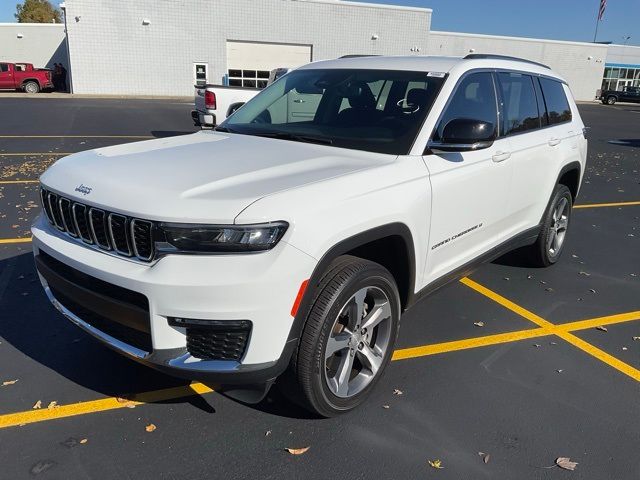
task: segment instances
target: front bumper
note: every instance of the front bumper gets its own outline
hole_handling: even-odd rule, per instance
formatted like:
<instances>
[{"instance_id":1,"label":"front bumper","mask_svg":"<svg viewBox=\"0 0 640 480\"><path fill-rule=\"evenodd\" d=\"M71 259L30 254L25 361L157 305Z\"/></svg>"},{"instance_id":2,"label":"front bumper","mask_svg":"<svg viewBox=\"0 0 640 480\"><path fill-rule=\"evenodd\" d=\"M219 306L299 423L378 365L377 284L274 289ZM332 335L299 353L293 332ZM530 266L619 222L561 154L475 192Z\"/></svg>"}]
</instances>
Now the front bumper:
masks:
<instances>
[{"instance_id":1,"label":"front bumper","mask_svg":"<svg viewBox=\"0 0 640 480\"><path fill-rule=\"evenodd\" d=\"M272 251L257 254L201 256L175 255L164 257L151 266L111 256L86 247L51 227L42 217L32 227L34 252L42 283L52 304L71 321L113 349L137 361L175 376L221 384L248 384L263 383L273 379L285 369L297 339L290 336L293 321L290 311L301 282L309 277L316 263L313 258L281 241ZM250 320L252 328L243 356L238 360L202 360L191 355L187 349L186 328L169 325L169 317L202 320L234 321ZM147 312L150 348L141 348L105 331L83 317L82 311L69 305L90 305L104 317L116 318L121 322L139 329L140 310ZM68 282L38 259L45 256L95 280L97 285L111 285L115 288L145 297L148 301L148 309L123 305L117 294L106 299L98 287L87 293L86 282Z\"/></svg>"}]
</instances>

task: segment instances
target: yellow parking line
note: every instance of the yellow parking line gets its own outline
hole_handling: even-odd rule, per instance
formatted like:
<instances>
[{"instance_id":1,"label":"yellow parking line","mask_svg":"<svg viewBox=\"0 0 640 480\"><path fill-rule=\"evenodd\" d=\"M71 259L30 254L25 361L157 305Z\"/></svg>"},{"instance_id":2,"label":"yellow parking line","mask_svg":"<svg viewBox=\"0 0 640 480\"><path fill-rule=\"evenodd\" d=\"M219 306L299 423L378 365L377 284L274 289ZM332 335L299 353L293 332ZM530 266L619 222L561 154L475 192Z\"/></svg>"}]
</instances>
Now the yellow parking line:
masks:
<instances>
[{"instance_id":1,"label":"yellow parking line","mask_svg":"<svg viewBox=\"0 0 640 480\"><path fill-rule=\"evenodd\" d=\"M464 277L460 282L488 298L519 315L529 320L539 326L545 328L551 328L555 326L544 319L520 306L500 295L479 284L467 277Z\"/></svg>"},{"instance_id":2,"label":"yellow parking line","mask_svg":"<svg viewBox=\"0 0 640 480\"><path fill-rule=\"evenodd\" d=\"M593 356L635 379L640 381L640 371L632 367L588 343L569 333L571 331L636 320L640 320L640 311L619 314L573 322L557 326L536 328L460 340L394 350L392 360L396 361L506 343L552 335L557 335ZM194 395L201 395L213 392L211 388L201 383L194 382L190 385L145 392L128 398L128 403L113 397L58 406L51 409L40 409L0 415L0 429L33 423L124 408L128 405L139 405L176 399ZM469 279L465 279L466 284L477 286L479 291L489 293L490 291ZM505 298L493 293L494 298L502 300ZM503 303L509 305L508 301Z\"/></svg>"},{"instance_id":3,"label":"yellow parking line","mask_svg":"<svg viewBox=\"0 0 640 480\"><path fill-rule=\"evenodd\" d=\"M556 334L569 343L589 354L606 364L612 367L635 380L640 382L640 370L637 369L613 356L578 337L568 332L560 332Z\"/></svg>"},{"instance_id":4,"label":"yellow parking line","mask_svg":"<svg viewBox=\"0 0 640 480\"><path fill-rule=\"evenodd\" d=\"M12 153L6 153L0 152L0 157L7 157L30 156L67 156L77 152L56 152L58 153L50 152L34 152Z\"/></svg>"},{"instance_id":5,"label":"yellow parking line","mask_svg":"<svg viewBox=\"0 0 640 480\"><path fill-rule=\"evenodd\" d=\"M29 243L32 241L31 237L26 238L3 239L0 239L0 244L10 244L25 243Z\"/></svg>"},{"instance_id":6,"label":"yellow parking line","mask_svg":"<svg viewBox=\"0 0 640 480\"><path fill-rule=\"evenodd\" d=\"M115 138L134 139L138 139L157 138L149 135L0 135L0 138L5 139L12 139L35 138L40 139L67 138Z\"/></svg>"},{"instance_id":7,"label":"yellow parking line","mask_svg":"<svg viewBox=\"0 0 640 480\"><path fill-rule=\"evenodd\" d=\"M590 204L586 204L574 205L574 209L598 208L611 207L635 206L640 205L640 201L631 201L627 202L620 202L608 203Z\"/></svg>"},{"instance_id":8,"label":"yellow parking line","mask_svg":"<svg viewBox=\"0 0 640 480\"><path fill-rule=\"evenodd\" d=\"M632 312L608 317L604 317L583 321L575 322L565 325L555 325L525 309L498 294L466 277L459 281L501 305L538 325L547 333L556 335L571 344L637 381L640 381L640 371L632 366L622 361L574 335L566 331L572 328L576 330L593 327L603 324L607 319L612 320L617 319L621 321L629 321L637 319L638 312Z\"/></svg>"},{"instance_id":9,"label":"yellow parking line","mask_svg":"<svg viewBox=\"0 0 640 480\"><path fill-rule=\"evenodd\" d=\"M212 389L200 383L147 392L133 396L125 401L113 397L47 408L20 412L0 416L0 429L10 427L51 420L111 410L126 408L131 405L137 405L165 401L195 395L200 395L212 392Z\"/></svg>"},{"instance_id":10,"label":"yellow parking line","mask_svg":"<svg viewBox=\"0 0 640 480\"><path fill-rule=\"evenodd\" d=\"M39 183L39 180L9 180L7 181L0 181L0 185L23 184L26 183Z\"/></svg>"},{"instance_id":11,"label":"yellow parking line","mask_svg":"<svg viewBox=\"0 0 640 480\"><path fill-rule=\"evenodd\" d=\"M551 335L551 333L542 328L531 329L504 333L436 344L426 345L401 349L394 351L392 359L394 361L444 353L461 350L513 342L521 340Z\"/></svg>"},{"instance_id":12,"label":"yellow parking line","mask_svg":"<svg viewBox=\"0 0 640 480\"><path fill-rule=\"evenodd\" d=\"M629 321L640 320L640 311L633 311L633 312L601 317L579 321L576 321L564 324L554 325L554 331L564 331L569 332L587 329L602 326L627 322Z\"/></svg>"}]
</instances>

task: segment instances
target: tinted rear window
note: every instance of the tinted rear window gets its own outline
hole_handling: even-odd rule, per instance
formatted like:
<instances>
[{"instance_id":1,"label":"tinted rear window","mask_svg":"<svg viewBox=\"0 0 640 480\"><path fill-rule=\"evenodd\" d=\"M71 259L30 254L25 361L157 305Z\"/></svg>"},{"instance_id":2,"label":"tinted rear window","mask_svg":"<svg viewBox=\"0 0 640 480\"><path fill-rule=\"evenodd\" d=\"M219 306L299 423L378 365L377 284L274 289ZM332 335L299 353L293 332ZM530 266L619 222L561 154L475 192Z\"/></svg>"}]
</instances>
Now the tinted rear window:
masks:
<instances>
[{"instance_id":1,"label":"tinted rear window","mask_svg":"<svg viewBox=\"0 0 640 480\"><path fill-rule=\"evenodd\" d=\"M549 121L551 125L570 121L572 116L568 101L566 97L562 83L546 78L540 78L540 81L547 109Z\"/></svg>"}]
</instances>

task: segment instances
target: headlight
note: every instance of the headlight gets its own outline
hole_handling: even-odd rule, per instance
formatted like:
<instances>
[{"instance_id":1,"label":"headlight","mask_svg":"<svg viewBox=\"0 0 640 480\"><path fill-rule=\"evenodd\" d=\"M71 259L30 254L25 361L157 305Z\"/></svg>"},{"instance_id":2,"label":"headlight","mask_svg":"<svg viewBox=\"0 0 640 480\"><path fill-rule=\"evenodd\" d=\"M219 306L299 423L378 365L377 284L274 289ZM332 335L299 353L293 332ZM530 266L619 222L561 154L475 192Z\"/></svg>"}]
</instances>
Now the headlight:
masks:
<instances>
[{"instance_id":1,"label":"headlight","mask_svg":"<svg viewBox=\"0 0 640 480\"><path fill-rule=\"evenodd\" d=\"M243 225L195 225L163 224L159 225L160 237L157 247L159 252L192 253L214 253L264 251L273 248L283 236L288 226L287 222L273 222L265 224Z\"/></svg>"}]
</instances>

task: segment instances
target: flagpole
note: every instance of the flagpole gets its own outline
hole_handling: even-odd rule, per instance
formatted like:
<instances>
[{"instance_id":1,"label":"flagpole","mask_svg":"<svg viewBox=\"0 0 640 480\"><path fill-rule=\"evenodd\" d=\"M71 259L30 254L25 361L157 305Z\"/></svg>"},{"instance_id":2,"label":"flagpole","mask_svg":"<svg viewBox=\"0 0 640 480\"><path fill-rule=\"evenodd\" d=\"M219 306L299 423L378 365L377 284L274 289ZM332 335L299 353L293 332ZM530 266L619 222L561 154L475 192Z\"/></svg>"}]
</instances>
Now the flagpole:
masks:
<instances>
[{"instance_id":1,"label":"flagpole","mask_svg":"<svg viewBox=\"0 0 640 480\"><path fill-rule=\"evenodd\" d=\"M595 32L594 34L593 43L596 43L597 36L599 24L601 19L597 18L596 23Z\"/></svg>"}]
</instances>

